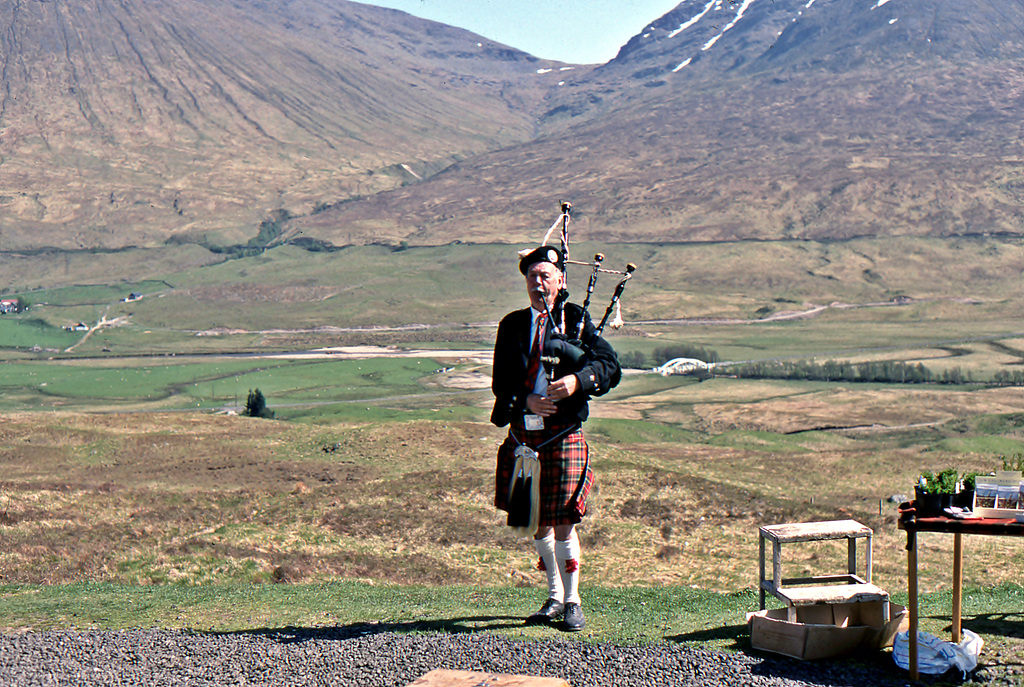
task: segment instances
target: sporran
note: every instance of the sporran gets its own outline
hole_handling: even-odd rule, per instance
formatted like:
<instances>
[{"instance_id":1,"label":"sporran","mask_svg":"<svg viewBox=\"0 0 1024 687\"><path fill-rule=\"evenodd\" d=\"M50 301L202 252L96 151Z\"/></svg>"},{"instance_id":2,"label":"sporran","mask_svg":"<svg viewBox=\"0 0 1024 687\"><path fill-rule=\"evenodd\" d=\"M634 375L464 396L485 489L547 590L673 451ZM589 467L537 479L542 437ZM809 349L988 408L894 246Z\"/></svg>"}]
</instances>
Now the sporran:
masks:
<instances>
[{"instance_id":1,"label":"sporran","mask_svg":"<svg viewBox=\"0 0 1024 687\"><path fill-rule=\"evenodd\" d=\"M520 445L514 451L515 464L509 486L507 523L515 536L525 539L532 538L538 529L540 506L540 470L539 453L528 446Z\"/></svg>"}]
</instances>

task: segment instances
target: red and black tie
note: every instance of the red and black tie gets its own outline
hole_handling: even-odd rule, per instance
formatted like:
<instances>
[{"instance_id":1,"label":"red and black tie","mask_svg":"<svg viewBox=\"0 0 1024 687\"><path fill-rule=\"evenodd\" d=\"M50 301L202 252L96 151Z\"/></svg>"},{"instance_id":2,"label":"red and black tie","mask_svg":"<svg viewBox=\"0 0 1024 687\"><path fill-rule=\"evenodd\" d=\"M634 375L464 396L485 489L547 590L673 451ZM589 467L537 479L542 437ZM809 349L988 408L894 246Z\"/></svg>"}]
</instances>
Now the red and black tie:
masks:
<instances>
[{"instance_id":1,"label":"red and black tie","mask_svg":"<svg viewBox=\"0 0 1024 687\"><path fill-rule=\"evenodd\" d=\"M541 359L542 340L546 322L546 313L541 313L538 317L536 331L533 341L529 358L526 377L526 386L531 392L535 387L538 374L540 369Z\"/></svg>"}]
</instances>

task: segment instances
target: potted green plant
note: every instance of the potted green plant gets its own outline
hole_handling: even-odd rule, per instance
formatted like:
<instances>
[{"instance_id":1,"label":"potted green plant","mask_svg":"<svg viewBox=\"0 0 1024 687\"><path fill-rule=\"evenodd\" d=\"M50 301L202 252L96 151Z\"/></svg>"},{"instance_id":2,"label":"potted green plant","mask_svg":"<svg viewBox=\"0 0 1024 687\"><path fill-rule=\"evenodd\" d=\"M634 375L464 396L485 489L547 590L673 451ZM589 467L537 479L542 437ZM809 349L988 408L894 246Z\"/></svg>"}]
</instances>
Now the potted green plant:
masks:
<instances>
[{"instance_id":1,"label":"potted green plant","mask_svg":"<svg viewBox=\"0 0 1024 687\"><path fill-rule=\"evenodd\" d=\"M961 475L960 482L960 488L954 499L954 505L958 506L965 509L973 509L976 486L976 480L977 476L984 473L977 471L969 471Z\"/></svg>"},{"instance_id":2,"label":"potted green plant","mask_svg":"<svg viewBox=\"0 0 1024 687\"><path fill-rule=\"evenodd\" d=\"M943 510L953 505L953 498L957 491L957 485L959 481L959 471L955 468L948 468L938 473L926 471L921 474L918 485L915 489L915 509L918 517L936 517L942 515Z\"/></svg>"}]
</instances>

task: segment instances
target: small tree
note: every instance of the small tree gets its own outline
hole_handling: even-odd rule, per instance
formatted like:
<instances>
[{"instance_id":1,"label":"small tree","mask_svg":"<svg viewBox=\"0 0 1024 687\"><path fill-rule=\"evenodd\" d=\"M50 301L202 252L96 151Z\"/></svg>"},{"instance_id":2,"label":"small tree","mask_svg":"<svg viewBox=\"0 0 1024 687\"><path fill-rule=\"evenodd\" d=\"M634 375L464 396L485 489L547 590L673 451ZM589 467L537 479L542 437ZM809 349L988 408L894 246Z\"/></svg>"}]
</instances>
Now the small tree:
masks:
<instances>
[{"instance_id":1,"label":"small tree","mask_svg":"<svg viewBox=\"0 0 1024 687\"><path fill-rule=\"evenodd\" d=\"M274 419L274 412L267 408L265 399L259 388L249 391L244 412L244 416Z\"/></svg>"},{"instance_id":2,"label":"small tree","mask_svg":"<svg viewBox=\"0 0 1024 687\"><path fill-rule=\"evenodd\" d=\"M640 351L630 351L619 354L619 361L622 367L633 369L643 369L648 367L647 359L644 353Z\"/></svg>"}]
</instances>

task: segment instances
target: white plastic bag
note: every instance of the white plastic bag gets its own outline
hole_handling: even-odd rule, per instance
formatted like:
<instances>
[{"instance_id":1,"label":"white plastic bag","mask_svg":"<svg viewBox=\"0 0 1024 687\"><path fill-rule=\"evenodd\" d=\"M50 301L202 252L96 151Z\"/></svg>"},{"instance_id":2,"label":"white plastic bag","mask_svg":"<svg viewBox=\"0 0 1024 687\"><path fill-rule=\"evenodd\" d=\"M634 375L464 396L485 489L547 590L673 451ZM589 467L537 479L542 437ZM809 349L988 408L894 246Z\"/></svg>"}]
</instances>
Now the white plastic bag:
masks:
<instances>
[{"instance_id":1,"label":"white plastic bag","mask_svg":"<svg viewBox=\"0 0 1024 687\"><path fill-rule=\"evenodd\" d=\"M967 673L975 669L984 643L980 636L964 628L962 641L958 644L943 640L929 633L918 632L918 669L920 673L936 675L942 674L955 666L966 677ZM897 665L905 670L909 670L909 632L901 632L896 635L893 645L893 658Z\"/></svg>"}]
</instances>

